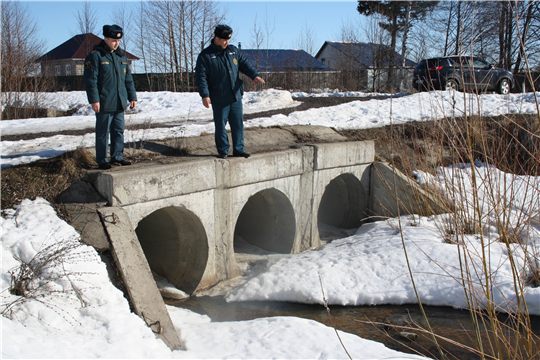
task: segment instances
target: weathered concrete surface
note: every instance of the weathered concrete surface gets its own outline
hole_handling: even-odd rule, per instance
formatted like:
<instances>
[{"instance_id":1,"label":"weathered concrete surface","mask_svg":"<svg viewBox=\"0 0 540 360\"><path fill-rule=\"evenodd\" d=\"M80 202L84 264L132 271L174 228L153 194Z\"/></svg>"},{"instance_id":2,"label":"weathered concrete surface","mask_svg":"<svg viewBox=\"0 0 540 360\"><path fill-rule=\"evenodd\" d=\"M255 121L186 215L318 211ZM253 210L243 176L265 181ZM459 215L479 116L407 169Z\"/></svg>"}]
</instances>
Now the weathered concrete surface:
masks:
<instances>
[{"instance_id":1,"label":"weathered concrete surface","mask_svg":"<svg viewBox=\"0 0 540 360\"><path fill-rule=\"evenodd\" d=\"M76 180L70 187L58 195L56 200L60 203L66 204L77 203L102 203L106 201L88 182L80 180Z\"/></svg>"},{"instance_id":2,"label":"weathered concrete surface","mask_svg":"<svg viewBox=\"0 0 540 360\"><path fill-rule=\"evenodd\" d=\"M110 245L99 215L96 209L106 206L107 201L97 193L90 183L85 181L77 180L67 189L59 195L56 200L64 205L70 219L70 223L81 235L81 240L86 244L94 247L99 251L108 250Z\"/></svg>"},{"instance_id":3,"label":"weathered concrete surface","mask_svg":"<svg viewBox=\"0 0 540 360\"><path fill-rule=\"evenodd\" d=\"M312 142L338 142L347 141L346 137L339 134L334 130L330 128L321 126L301 125L295 126L283 126L279 128L250 128L245 130L244 135L244 140L246 148L249 152L255 152L259 153L264 152L284 150L290 147ZM190 154L197 155L216 155L214 133L197 137L167 140L163 141L163 145L173 148L184 148L189 149ZM229 133L229 140L231 141Z\"/></svg>"},{"instance_id":4,"label":"weathered concrete surface","mask_svg":"<svg viewBox=\"0 0 540 360\"><path fill-rule=\"evenodd\" d=\"M77 231L81 236L82 242L95 248L99 251L110 250L110 244L106 233L97 210L102 207L106 206L106 202L102 203L86 204L65 204L65 208L70 217L69 222Z\"/></svg>"},{"instance_id":5,"label":"weathered concrete surface","mask_svg":"<svg viewBox=\"0 0 540 360\"><path fill-rule=\"evenodd\" d=\"M287 131L292 134L303 143L324 142L340 142L347 141L347 138L339 134L334 130L330 128L322 126L303 125L299 126L283 126L280 128Z\"/></svg>"},{"instance_id":6,"label":"weathered concrete surface","mask_svg":"<svg viewBox=\"0 0 540 360\"><path fill-rule=\"evenodd\" d=\"M374 145L373 141L365 141L361 142L347 142L311 145L315 150L315 155L314 170L330 169L332 168L343 167L360 164L369 164L373 162L375 154Z\"/></svg>"},{"instance_id":7,"label":"weathered concrete surface","mask_svg":"<svg viewBox=\"0 0 540 360\"><path fill-rule=\"evenodd\" d=\"M151 272L130 220L125 211L121 208L107 207L99 209L102 219L112 245L114 258L123 278L136 313L143 319L156 335L156 337L161 339L173 350L181 350L182 346Z\"/></svg>"},{"instance_id":8,"label":"weathered concrete surface","mask_svg":"<svg viewBox=\"0 0 540 360\"><path fill-rule=\"evenodd\" d=\"M215 162L212 158L207 160L198 160L176 164L153 166L142 168L123 168L118 171L107 173L102 173L97 179L94 185L98 191L108 202L112 206L120 206L160 199L212 189L216 187L215 168Z\"/></svg>"},{"instance_id":9,"label":"weathered concrete surface","mask_svg":"<svg viewBox=\"0 0 540 360\"><path fill-rule=\"evenodd\" d=\"M372 164L371 177L370 210L373 215L381 217L394 217L406 214L417 214L427 216L445 212L442 199L424 191L414 182L402 173L385 163L377 162Z\"/></svg>"}]
</instances>

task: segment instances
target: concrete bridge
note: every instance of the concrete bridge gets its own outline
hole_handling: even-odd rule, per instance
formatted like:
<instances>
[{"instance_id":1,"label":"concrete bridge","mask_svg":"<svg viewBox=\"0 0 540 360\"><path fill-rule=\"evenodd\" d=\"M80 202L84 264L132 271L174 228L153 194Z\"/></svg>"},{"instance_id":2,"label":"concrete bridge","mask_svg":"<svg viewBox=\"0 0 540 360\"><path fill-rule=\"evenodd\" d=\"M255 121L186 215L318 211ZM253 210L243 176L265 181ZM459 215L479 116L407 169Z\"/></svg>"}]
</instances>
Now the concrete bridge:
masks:
<instances>
[{"instance_id":1,"label":"concrete bridge","mask_svg":"<svg viewBox=\"0 0 540 360\"><path fill-rule=\"evenodd\" d=\"M147 313L157 299L147 300L147 283L153 283L148 267L188 294L211 287L218 282L241 274L237 259L247 244L270 252L290 254L320 246L319 225L324 224L342 228L357 228L368 215L396 215L399 202L411 204L410 189L415 186L402 176L396 183L396 173L385 164L374 165L374 142L366 141L315 144L276 152L257 154L248 159L240 158L219 159L208 157L173 164L139 167L128 167L97 173L91 179L92 185L109 205L98 210L107 234L102 246L92 244L98 248L112 248L138 314ZM84 225L81 231L83 239L94 237L100 231Z\"/></svg>"},{"instance_id":2,"label":"concrete bridge","mask_svg":"<svg viewBox=\"0 0 540 360\"><path fill-rule=\"evenodd\" d=\"M304 146L300 148L255 155L248 159L238 158L221 159L209 158L181 163L133 169L124 167L118 171L101 173L95 182L95 187L111 206L125 210L131 221L151 268L180 289L190 294L213 285L220 281L240 274L235 257L235 237L265 250L280 253L296 253L321 245L318 230L319 221L342 228L358 228L371 207L370 201L371 177L370 166L374 159L374 142L345 142Z\"/></svg>"}]
</instances>

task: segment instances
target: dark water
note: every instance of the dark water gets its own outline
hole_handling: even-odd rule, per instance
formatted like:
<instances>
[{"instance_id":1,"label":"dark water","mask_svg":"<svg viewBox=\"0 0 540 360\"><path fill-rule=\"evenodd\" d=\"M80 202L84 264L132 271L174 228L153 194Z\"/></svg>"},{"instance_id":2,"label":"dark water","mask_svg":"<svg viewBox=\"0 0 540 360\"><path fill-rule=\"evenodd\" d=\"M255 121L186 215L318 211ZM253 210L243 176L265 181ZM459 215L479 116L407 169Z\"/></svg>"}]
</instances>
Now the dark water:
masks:
<instances>
[{"instance_id":1,"label":"dark water","mask_svg":"<svg viewBox=\"0 0 540 360\"><path fill-rule=\"evenodd\" d=\"M363 338L378 341L393 349L404 352L413 353L417 352L425 356L440 359L441 357L431 337L417 330L399 329L395 326L406 326L413 327L417 324L425 328L426 324L418 305L384 306L366 306L350 307L330 306L330 313L322 306L268 301L264 302L256 301L226 303L222 297L193 297L185 300L175 300L167 301L168 304L188 309L200 314L208 315L214 321L237 321L276 316L294 316L314 320L343 331L355 334ZM435 334L458 342L474 349L478 348L476 343L471 320L471 314L467 311L444 307L424 306L430 324ZM445 358L464 360L481 358L477 355L447 341L440 340L440 345L444 348ZM540 316L530 317L535 334L540 335ZM488 346L486 331L483 331L484 347ZM509 322L505 317L501 316L499 320ZM540 344L536 343L536 349L540 351Z\"/></svg>"}]
</instances>

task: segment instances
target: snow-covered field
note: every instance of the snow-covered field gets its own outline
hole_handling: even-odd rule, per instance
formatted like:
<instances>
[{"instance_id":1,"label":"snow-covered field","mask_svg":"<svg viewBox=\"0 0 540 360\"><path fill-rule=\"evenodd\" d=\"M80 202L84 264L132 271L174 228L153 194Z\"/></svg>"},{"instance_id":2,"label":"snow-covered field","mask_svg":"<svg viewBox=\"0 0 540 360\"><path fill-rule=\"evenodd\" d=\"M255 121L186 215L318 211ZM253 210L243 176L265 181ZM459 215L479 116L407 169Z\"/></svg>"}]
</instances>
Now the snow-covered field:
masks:
<instances>
[{"instance_id":1,"label":"snow-covered field","mask_svg":"<svg viewBox=\"0 0 540 360\"><path fill-rule=\"evenodd\" d=\"M331 127L337 129L362 129L414 121L425 121L437 119L446 116L461 116L465 114L476 114L495 115L517 113L534 113L538 111L533 93L502 95L489 94L478 96L472 94L435 91L406 95L384 96L380 94L350 93L328 93L316 94L294 93L294 97L319 96L362 96L372 95L379 98L366 101L355 101L336 106L294 112L288 115L276 115L269 117L252 119L245 122L245 127L268 127L280 125L315 125ZM125 132L126 142L136 142L142 140L159 140L180 136L191 137L214 132L211 110L204 108L197 93L142 92L137 94L139 99L134 114L126 115L126 124L167 124L168 127L156 128ZM27 133L52 133L64 130L78 130L94 127L95 118L88 103L84 92L41 93L42 101L52 107L62 110L79 107L78 113L70 117L48 118L1 121L2 135L13 135ZM2 168L48 158L79 147L93 147L95 143L95 135L90 133L83 136L58 135L31 140L11 141L2 141ZM297 105L288 91L270 89L259 92L249 92L245 94L244 101L245 114L259 112ZM24 93L22 105L33 102L33 94Z\"/></svg>"},{"instance_id":2,"label":"snow-covered field","mask_svg":"<svg viewBox=\"0 0 540 360\"><path fill-rule=\"evenodd\" d=\"M333 329L314 321L291 317L264 318L250 321L213 323L208 317L182 309L166 307L188 350L171 352L135 314L131 313L122 293L109 282L105 266L94 249L78 243L79 236L73 228L59 218L51 206L41 199L23 201L16 209L4 211L1 219L2 237L1 310L7 311L2 319L2 358L13 358L344 358L348 357ZM404 255L405 246L420 299L425 304L467 307L461 277L460 259L468 258L470 289L476 289L477 305L481 307L486 295L479 290L484 282L480 260L482 252L489 254L488 268L493 284L492 300L500 311L515 311L516 296L507 248L498 239L496 224L497 207L504 203L510 211L509 221L526 228L522 241L510 245L520 281L530 275L531 255L538 257L540 246L540 179L532 177L521 177L503 173L486 164L475 164L478 194L487 194L482 199L482 218L487 225L483 234L484 246L477 235L468 235L458 239L458 244L446 243L440 229L450 223L451 214L428 217L404 217L364 225L348 238L336 240L314 251L301 254L282 256L269 263L266 270L230 291L226 297L228 301L268 299L323 304L321 281L329 304L358 305L417 303ZM337 106L248 121L247 126L269 126L277 124L309 124L346 128L380 126L397 121L419 121L463 111L463 104L479 106L482 113L495 114L537 111L532 94L508 95L482 95L473 101L467 93L432 92L384 99L349 103ZM199 99L190 99L188 94L140 93L140 113L131 116L169 116L167 123L175 116L184 133L194 136L203 128L210 130L214 127L205 121L189 122L179 117L197 113ZM2 167L30 161L70 149L59 145L70 141L58 138L47 142L40 139L13 143L2 140ZM465 212L475 211L467 202L473 189L470 164L439 170L435 178L418 172L419 183L429 183L445 193L460 185L465 197L452 200L460 203ZM410 359L419 357L390 350L378 343L339 331L343 344L354 359ZM41 268L41 273L26 290L29 301L9 293L13 274L23 263L35 269L44 257L55 251L63 256ZM246 96L245 102L252 100L253 111L263 111L273 106L291 106L291 93L268 90ZM540 315L540 289L525 285L523 294L530 314ZM14 133L37 131L43 120L34 119L6 125ZM148 139L174 136L174 129L157 129ZM74 126L68 117L56 121L64 130ZM72 144L93 146L93 141L80 138ZM495 184L498 190L494 192L485 191ZM154 114L150 108L162 111L160 115ZM143 99L154 104L146 108ZM23 155L30 148L34 155ZM86 115L75 115L80 121ZM176 102L185 104L176 109Z\"/></svg>"}]
</instances>

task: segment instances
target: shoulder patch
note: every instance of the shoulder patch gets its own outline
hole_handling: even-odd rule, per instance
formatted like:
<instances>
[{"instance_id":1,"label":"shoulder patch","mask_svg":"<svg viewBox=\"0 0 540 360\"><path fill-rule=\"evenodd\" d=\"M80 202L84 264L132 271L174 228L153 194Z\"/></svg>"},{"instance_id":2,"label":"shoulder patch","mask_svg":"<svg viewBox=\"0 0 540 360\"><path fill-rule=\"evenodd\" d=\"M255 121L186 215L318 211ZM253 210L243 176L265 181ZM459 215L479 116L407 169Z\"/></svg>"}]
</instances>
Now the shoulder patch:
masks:
<instances>
[{"instance_id":1,"label":"shoulder patch","mask_svg":"<svg viewBox=\"0 0 540 360\"><path fill-rule=\"evenodd\" d=\"M85 63L85 69L90 69L91 67L91 61L89 60L88 59Z\"/></svg>"}]
</instances>

